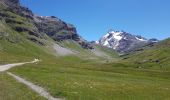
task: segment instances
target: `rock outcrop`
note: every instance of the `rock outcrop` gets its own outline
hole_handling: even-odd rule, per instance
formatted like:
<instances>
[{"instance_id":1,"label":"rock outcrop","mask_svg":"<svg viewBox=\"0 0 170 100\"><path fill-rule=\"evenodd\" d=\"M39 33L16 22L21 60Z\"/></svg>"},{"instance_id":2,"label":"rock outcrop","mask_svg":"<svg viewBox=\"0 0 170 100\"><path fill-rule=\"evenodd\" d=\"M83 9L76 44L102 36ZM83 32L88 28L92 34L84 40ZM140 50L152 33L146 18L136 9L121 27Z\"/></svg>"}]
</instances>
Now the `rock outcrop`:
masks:
<instances>
[{"instance_id":1,"label":"rock outcrop","mask_svg":"<svg viewBox=\"0 0 170 100\"><path fill-rule=\"evenodd\" d=\"M34 18L35 24L40 32L45 33L54 40L56 41L60 41L69 40L67 39L73 40L79 43L82 47L88 49L92 49L93 47L89 44L91 43L89 43L79 36L77 32L76 27L75 27L71 24L69 24L54 16L34 16Z\"/></svg>"},{"instance_id":2,"label":"rock outcrop","mask_svg":"<svg viewBox=\"0 0 170 100\"><path fill-rule=\"evenodd\" d=\"M46 34L51 38L56 41L60 41L69 40L67 39L73 40L80 44L83 48L90 49L94 48L85 40L81 38L77 32L76 27L72 26L74 25L69 24L54 16L39 16L35 15L32 11L27 8L20 5L19 0L1 0L0 3L1 6L2 4L3 11L1 8L0 13L0 18L4 19L6 22L7 23L18 32L26 32L30 35L32 35L39 38L43 38L44 34ZM18 21L18 19L16 19L16 16L9 16L9 13L6 12L10 12L18 15L24 18L24 19L28 19L25 21ZM35 39L30 39L30 37L29 36L29 40L34 40L35 42ZM29 26L30 27L25 27L25 26ZM12 24L16 24L16 26L14 25ZM30 26L31 24L31 28Z\"/></svg>"}]
</instances>

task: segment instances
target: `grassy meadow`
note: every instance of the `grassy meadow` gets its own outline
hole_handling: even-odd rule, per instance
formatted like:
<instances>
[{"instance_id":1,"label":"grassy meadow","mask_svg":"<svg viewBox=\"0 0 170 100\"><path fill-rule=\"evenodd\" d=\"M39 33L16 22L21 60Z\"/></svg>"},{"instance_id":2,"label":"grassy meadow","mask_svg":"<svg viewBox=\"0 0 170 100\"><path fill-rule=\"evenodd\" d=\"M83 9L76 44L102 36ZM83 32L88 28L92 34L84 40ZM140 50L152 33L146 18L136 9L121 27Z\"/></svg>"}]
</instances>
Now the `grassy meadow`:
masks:
<instances>
[{"instance_id":1,"label":"grassy meadow","mask_svg":"<svg viewBox=\"0 0 170 100\"><path fill-rule=\"evenodd\" d=\"M16 74L45 88L54 96L64 98L67 100L170 100L169 92L170 94L170 72L166 71L166 72L159 70L140 69L138 68L129 67L125 65L117 63L113 64L95 63L92 61L82 60L77 57L69 56L65 57L61 57L54 59L47 59L37 64L32 64L26 65L19 67L14 68L9 71Z\"/></svg>"},{"instance_id":2,"label":"grassy meadow","mask_svg":"<svg viewBox=\"0 0 170 100\"><path fill-rule=\"evenodd\" d=\"M16 80L9 76L5 73L0 73L0 100L45 100L44 98L40 96L24 85L20 83L19 84Z\"/></svg>"}]
</instances>

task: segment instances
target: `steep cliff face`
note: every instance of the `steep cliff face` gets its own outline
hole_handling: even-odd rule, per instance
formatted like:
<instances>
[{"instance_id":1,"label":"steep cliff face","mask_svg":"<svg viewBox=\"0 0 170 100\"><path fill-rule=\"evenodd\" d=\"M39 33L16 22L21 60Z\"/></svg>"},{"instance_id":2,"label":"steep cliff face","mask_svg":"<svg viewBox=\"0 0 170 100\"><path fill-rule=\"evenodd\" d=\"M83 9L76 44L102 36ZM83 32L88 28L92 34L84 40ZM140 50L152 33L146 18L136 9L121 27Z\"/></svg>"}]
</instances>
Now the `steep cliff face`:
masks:
<instances>
[{"instance_id":1,"label":"steep cliff face","mask_svg":"<svg viewBox=\"0 0 170 100\"><path fill-rule=\"evenodd\" d=\"M7 10L11 10L10 11L18 14L25 17L30 18L34 18L32 17L33 15L32 11L25 7L21 6L19 0L1 0L0 3L3 7L3 9Z\"/></svg>"},{"instance_id":2,"label":"steep cliff face","mask_svg":"<svg viewBox=\"0 0 170 100\"><path fill-rule=\"evenodd\" d=\"M13 9L11 8L16 9L20 7L20 5L19 0L2 0L0 1L1 5L2 5L7 8L10 8Z\"/></svg>"},{"instance_id":3,"label":"steep cliff face","mask_svg":"<svg viewBox=\"0 0 170 100\"><path fill-rule=\"evenodd\" d=\"M45 33L54 40L56 41L60 41L69 40L67 39L73 40L79 43L82 47L88 49L92 49L93 47L89 44L91 43L89 43L79 36L77 32L76 27L72 26L74 25L69 24L54 16L34 16L34 21L36 26L40 32Z\"/></svg>"},{"instance_id":4,"label":"steep cliff face","mask_svg":"<svg viewBox=\"0 0 170 100\"><path fill-rule=\"evenodd\" d=\"M79 43L82 47L88 49L92 49L92 46L88 42L81 38L77 32L76 28L73 25L69 24L54 16L38 16L34 14L33 13L32 11L25 7L22 7L19 2L19 0L1 0L0 3L2 5L0 11L0 18L4 20L10 26L16 31L19 32L24 32L28 33L28 35L34 36L38 38L44 38L45 34L51 38L56 41L62 41L70 39L75 41ZM30 40L35 41L35 37L34 39L29 37Z\"/></svg>"},{"instance_id":5,"label":"steep cliff face","mask_svg":"<svg viewBox=\"0 0 170 100\"><path fill-rule=\"evenodd\" d=\"M76 28L72 25L68 24L64 22L58 18L53 16L45 16L47 17L41 16L34 16L34 20L36 25L40 32L46 33L47 35L56 41L62 41L66 39L70 39L77 40L79 39L79 37L77 33Z\"/></svg>"}]
</instances>

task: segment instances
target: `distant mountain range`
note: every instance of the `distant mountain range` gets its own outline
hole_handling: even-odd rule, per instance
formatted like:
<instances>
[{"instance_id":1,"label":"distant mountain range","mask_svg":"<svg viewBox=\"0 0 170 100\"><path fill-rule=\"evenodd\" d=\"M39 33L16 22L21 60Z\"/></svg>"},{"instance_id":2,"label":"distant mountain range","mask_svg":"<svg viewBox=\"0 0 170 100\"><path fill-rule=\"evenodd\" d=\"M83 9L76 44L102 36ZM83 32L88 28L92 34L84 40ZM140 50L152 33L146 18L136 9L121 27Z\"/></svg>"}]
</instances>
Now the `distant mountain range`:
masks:
<instances>
[{"instance_id":1,"label":"distant mountain range","mask_svg":"<svg viewBox=\"0 0 170 100\"><path fill-rule=\"evenodd\" d=\"M139 35L133 35L129 33L122 31L116 31L110 30L112 31L108 31L99 41L96 41L96 43L106 47L111 48L121 53L129 52L137 49L144 46L153 44L159 41L160 40L154 39L147 39Z\"/></svg>"}]
</instances>

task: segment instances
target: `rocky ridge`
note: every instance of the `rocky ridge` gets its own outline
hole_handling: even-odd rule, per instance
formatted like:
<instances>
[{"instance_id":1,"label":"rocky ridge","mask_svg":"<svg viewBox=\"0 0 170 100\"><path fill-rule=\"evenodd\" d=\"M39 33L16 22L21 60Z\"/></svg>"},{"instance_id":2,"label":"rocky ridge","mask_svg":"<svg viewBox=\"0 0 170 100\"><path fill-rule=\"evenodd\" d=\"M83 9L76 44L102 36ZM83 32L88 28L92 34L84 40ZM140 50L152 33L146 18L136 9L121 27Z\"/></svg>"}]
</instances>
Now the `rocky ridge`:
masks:
<instances>
[{"instance_id":1,"label":"rocky ridge","mask_svg":"<svg viewBox=\"0 0 170 100\"><path fill-rule=\"evenodd\" d=\"M19 0L1 0L0 3L3 7L4 8L0 10L0 15L1 19L5 20L8 25L15 23L16 24L21 24L14 27L12 24L11 27L12 27L18 32L26 32L30 35L32 35L38 38L44 38L45 34L54 40L59 42L70 39L75 41L80 44L83 48L88 49L93 49L93 47L87 41L80 37L78 33L77 32L76 27L75 27L71 24L65 22L58 18L54 16L41 16L35 15L32 11L25 7L21 6ZM26 21L20 22L17 20L13 20L15 19L14 16L9 16L7 13L7 11L18 15L21 17L26 19ZM24 27L21 25L26 23L26 22L30 25L31 23L32 27L33 28ZM34 38L31 38L31 40L30 37L27 39L34 41L38 41Z\"/></svg>"}]
</instances>

